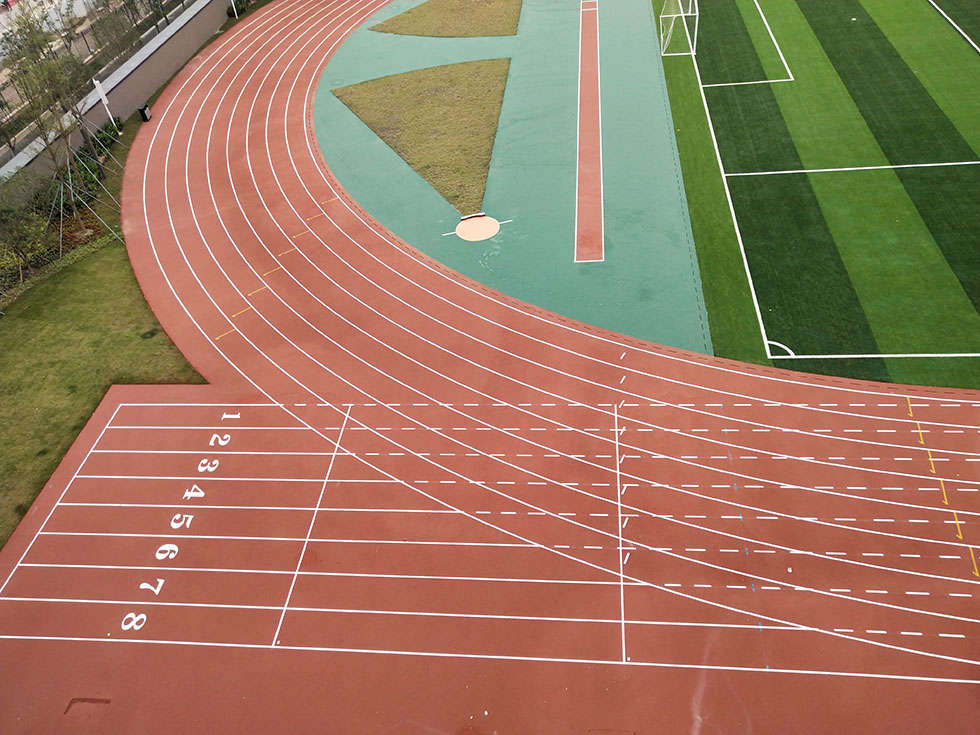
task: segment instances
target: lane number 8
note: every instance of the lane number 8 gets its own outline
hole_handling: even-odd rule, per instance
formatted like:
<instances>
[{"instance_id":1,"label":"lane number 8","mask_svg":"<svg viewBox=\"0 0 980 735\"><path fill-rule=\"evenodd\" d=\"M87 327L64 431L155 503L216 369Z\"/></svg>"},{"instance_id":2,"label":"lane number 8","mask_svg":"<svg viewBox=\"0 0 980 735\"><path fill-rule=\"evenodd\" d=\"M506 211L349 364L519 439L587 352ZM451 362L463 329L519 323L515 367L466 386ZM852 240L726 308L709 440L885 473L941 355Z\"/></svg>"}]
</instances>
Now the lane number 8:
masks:
<instances>
[{"instance_id":1,"label":"lane number 8","mask_svg":"<svg viewBox=\"0 0 980 735\"><path fill-rule=\"evenodd\" d=\"M138 613L130 612L125 615L121 623L121 629L125 631L136 630L136 631L141 630L147 621L147 615L143 613Z\"/></svg>"}]
</instances>

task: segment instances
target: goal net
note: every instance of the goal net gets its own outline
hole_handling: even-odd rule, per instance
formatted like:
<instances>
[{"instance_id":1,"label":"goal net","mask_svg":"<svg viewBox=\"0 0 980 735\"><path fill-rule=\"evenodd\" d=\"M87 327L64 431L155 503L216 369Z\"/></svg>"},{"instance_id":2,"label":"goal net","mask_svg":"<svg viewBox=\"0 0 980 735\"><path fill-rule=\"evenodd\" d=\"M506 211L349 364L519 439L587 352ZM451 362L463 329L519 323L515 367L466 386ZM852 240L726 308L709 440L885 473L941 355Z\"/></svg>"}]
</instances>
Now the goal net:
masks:
<instances>
[{"instance_id":1,"label":"goal net","mask_svg":"<svg viewBox=\"0 0 980 735\"><path fill-rule=\"evenodd\" d=\"M697 50L698 27L699 17L699 0L666 0L659 17L659 31L662 56L695 55Z\"/></svg>"}]
</instances>

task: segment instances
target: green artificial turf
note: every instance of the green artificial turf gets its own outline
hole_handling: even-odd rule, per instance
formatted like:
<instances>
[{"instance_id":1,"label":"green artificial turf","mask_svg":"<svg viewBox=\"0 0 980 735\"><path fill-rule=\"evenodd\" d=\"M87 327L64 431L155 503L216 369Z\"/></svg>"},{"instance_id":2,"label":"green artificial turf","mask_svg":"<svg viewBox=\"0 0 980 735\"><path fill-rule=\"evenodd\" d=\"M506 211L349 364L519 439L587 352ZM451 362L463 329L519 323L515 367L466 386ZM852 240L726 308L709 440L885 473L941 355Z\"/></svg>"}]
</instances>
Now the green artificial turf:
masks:
<instances>
[{"instance_id":1,"label":"green artificial turf","mask_svg":"<svg viewBox=\"0 0 980 735\"><path fill-rule=\"evenodd\" d=\"M739 216L739 222L769 338L785 345L798 354L878 353L878 347L809 180L805 175L732 179L729 183Z\"/></svg>"},{"instance_id":2,"label":"green artificial turf","mask_svg":"<svg viewBox=\"0 0 980 735\"><path fill-rule=\"evenodd\" d=\"M493 59L433 67L380 78L333 90L339 99L464 216L481 211L494 141L510 63L510 59Z\"/></svg>"},{"instance_id":3,"label":"green artificial turf","mask_svg":"<svg viewBox=\"0 0 980 735\"><path fill-rule=\"evenodd\" d=\"M760 80L766 77L746 25L734 0L717 0L704 8L699 17L698 60L702 81L704 85Z\"/></svg>"},{"instance_id":4,"label":"green artificial turf","mask_svg":"<svg viewBox=\"0 0 980 735\"><path fill-rule=\"evenodd\" d=\"M976 154L906 63L858 0L798 0L798 4L885 154L893 164L927 163L974 160Z\"/></svg>"},{"instance_id":5,"label":"green artificial turf","mask_svg":"<svg viewBox=\"0 0 980 735\"><path fill-rule=\"evenodd\" d=\"M980 165L944 168L924 168L901 170L899 174L906 189L916 203L925 222L976 311L980 312ZM944 318L953 317L947 313Z\"/></svg>"},{"instance_id":6,"label":"green artificial turf","mask_svg":"<svg viewBox=\"0 0 980 735\"><path fill-rule=\"evenodd\" d=\"M198 383L203 382L165 335L147 305L132 273L124 246L117 241L44 279L8 307L0 325L0 446L0 539L6 540L98 404L108 387L115 383Z\"/></svg>"},{"instance_id":7,"label":"green artificial turf","mask_svg":"<svg viewBox=\"0 0 980 735\"><path fill-rule=\"evenodd\" d=\"M934 0L959 28L963 30L976 45L980 46L980 3L975 0ZM975 53L964 38L962 42L969 51ZM931 12L937 12L931 6L925 9ZM944 18L943 22L948 22Z\"/></svg>"},{"instance_id":8,"label":"green artificial turf","mask_svg":"<svg viewBox=\"0 0 980 735\"><path fill-rule=\"evenodd\" d=\"M748 282L716 157L713 149L706 115L700 98L689 91L698 87L690 58L676 57L664 60L677 143L682 165L685 190L701 276L702 287L715 354L722 357L764 364L768 364Z\"/></svg>"},{"instance_id":9,"label":"green artificial turf","mask_svg":"<svg viewBox=\"0 0 980 735\"><path fill-rule=\"evenodd\" d=\"M798 354L876 353L878 348L808 177L797 175L729 178L729 183L757 295L769 338L782 343ZM770 84L708 88L706 92L726 170L735 172L803 169L803 165ZM734 0L713 3L711 10L723 19L704 23L699 42L698 63L721 68L734 55L740 73L729 81L767 79L767 73L753 48L749 32ZM882 377L881 365L861 368L861 377Z\"/></svg>"},{"instance_id":10,"label":"green artificial turf","mask_svg":"<svg viewBox=\"0 0 980 735\"><path fill-rule=\"evenodd\" d=\"M522 6L522 0L429 0L372 27L375 31L409 35L445 37L475 37L516 35Z\"/></svg>"}]
</instances>

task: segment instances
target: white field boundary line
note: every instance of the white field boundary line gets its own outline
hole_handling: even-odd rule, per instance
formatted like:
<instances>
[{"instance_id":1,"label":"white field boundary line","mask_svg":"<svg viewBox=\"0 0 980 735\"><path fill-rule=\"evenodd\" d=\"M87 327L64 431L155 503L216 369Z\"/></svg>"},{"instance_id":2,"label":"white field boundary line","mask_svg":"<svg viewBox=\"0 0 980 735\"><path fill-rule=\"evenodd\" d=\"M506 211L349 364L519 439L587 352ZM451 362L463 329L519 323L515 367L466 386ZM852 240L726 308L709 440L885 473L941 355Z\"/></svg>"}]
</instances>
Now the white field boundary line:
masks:
<instances>
[{"instance_id":1,"label":"white field boundary line","mask_svg":"<svg viewBox=\"0 0 980 735\"><path fill-rule=\"evenodd\" d=\"M800 174L832 173L903 169L971 166L980 165L980 161L963 161L885 165L876 165L806 169L764 171L756 172L730 172L725 174L726 177L743 177Z\"/></svg>"},{"instance_id":2,"label":"white field boundary line","mask_svg":"<svg viewBox=\"0 0 980 735\"><path fill-rule=\"evenodd\" d=\"M980 46L956 23L952 19L934 0L927 0L952 26L967 42L973 49L980 53Z\"/></svg>"},{"instance_id":3,"label":"white field boundary line","mask_svg":"<svg viewBox=\"0 0 980 735\"><path fill-rule=\"evenodd\" d=\"M835 386L770 375L764 375L721 365L698 361L668 352L660 352L588 332L529 311L522 310L513 304L483 292L467 284L448 277L445 273L400 247L384 233L379 231L346 202L318 165L317 170L323 181L351 215L360 221L362 225L388 244L397 252L408 257L437 276L447 280L453 285L520 315L577 335L609 344L672 361L769 382L798 385L841 392L867 395L890 396L893 393L846 386ZM410 280L411 285L424 291L434 298L441 301L497 328L514 333L524 338L570 354L600 363L603 367L620 367L599 358L581 353L536 337L472 311L465 309L449 298ZM712 387L681 381L656 374L630 368L625 368L631 372L646 377L650 377L706 391L743 398L756 398L751 396L726 391L718 387ZM353 246L357 248L383 268L389 270L396 276L404 279L404 275L366 249L333 221L322 207L318 207L339 232L345 235ZM306 140L307 150L313 160L317 160L313 151L310 130L306 130ZM918 396L924 400L941 401L951 399L931 396ZM313 85L312 81L307 90L307 104ZM709 112L708 119L714 139L713 128ZM724 175L724 170L719 157L719 167ZM756 310L762 327L760 314L756 303ZM971 403L969 399L953 399ZM306 189L308 195L315 200L311 193ZM751 285L751 273L747 274ZM812 410L824 410L814 406ZM305 183L301 179L300 183L305 187ZM702 91L702 100L706 104ZM718 144L715 140L716 153Z\"/></svg>"},{"instance_id":4,"label":"white field boundary line","mask_svg":"<svg viewBox=\"0 0 980 735\"><path fill-rule=\"evenodd\" d=\"M91 452L104 435L107 428L112 422L121 407L118 404L107 422L100 432L68 482L42 522L37 531L0 587L0 597L11 579L20 567L23 561L33 547L38 538L57 509L61 501L78 477L81 469Z\"/></svg>"},{"instance_id":5,"label":"white field boundary line","mask_svg":"<svg viewBox=\"0 0 980 735\"><path fill-rule=\"evenodd\" d=\"M705 84L703 88L733 87L766 84L771 84L792 82L796 79L782 78L780 79L772 79L722 83L715 83Z\"/></svg>"},{"instance_id":6,"label":"white field boundary line","mask_svg":"<svg viewBox=\"0 0 980 735\"><path fill-rule=\"evenodd\" d=\"M198 328L204 338L210 342L214 350L226 360L232 368L242 376L247 382L252 384L259 392L268 395L255 381L251 379L232 361L228 357L205 332L200 324L186 306L180 299L175 290L172 283L162 265L152 235L152 231L148 229L151 248L158 265L167 284L177 301L193 324ZM829 636L843 638L860 641L868 645L889 648L893 648L915 654L926 655L913 649L891 646L876 641L860 639L835 632L827 631L822 632ZM590 567L600 569L604 568L576 558L570 555L560 552L541 547L558 556L572 560ZM406 483L400 483L435 502L450 508L455 507L417 488L412 487ZM713 606L718 606L709 601L701 600L695 596L686 594L675 590L662 589L671 594L690 599ZM171 213L171 230L176 239L175 243L182 256L185 263L190 267L190 264L178 238L173 222ZM288 378L299 386L304 388L316 397L316 393L312 391L301 383L294 377L270 360L274 366L278 367L283 372L284 376ZM192 274L202 288L205 294L219 312L221 311L220 307L215 303L213 298L200 282L199 278L192 268ZM498 529L509 535L519 538L517 535L499 528L477 517L471 517L479 524ZM171 139L164 160L164 174L166 177L166 172L170 159L169 152L173 142L175 131L171 133ZM241 334L242 338L254 349L261 354L264 354L245 334ZM145 200L146 194L146 174L144 173L143 187L144 197L144 208L146 204ZM164 189L164 196L168 212L170 212L167 189ZM299 421L306 423L300 417L287 409L283 409ZM193 74L182 86L181 89L189 83L193 78ZM154 136L154 140L160 129L159 126L155 129ZM753 613L747 613L740 611L744 614L750 614L754 617L761 617ZM185 101L183 110L186 110L188 103ZM483 488L490 492L496 492L489 488ZM233 288L236 288L234 282L230 282ZM398 478L391 476L391 479L398 481ZM203 81L198 83L198 89L203 83ZM359 460L370 466L371 465L363 460ZM643 584L650 585L648 581ZM151 139L151 151L153 141ZM144 219L146 217L144 209ZM148 228L148 222L145 223ZM384 440L384 437L378 437Z\"/></svg>"},{"instance_id":7,"label":"white field boundary line","mask_svg":"<svg viewBox=\"0 0 980 735\"><path fill-rule=\"evenodd\" d=\"M341 442L352 409L348 407L341 428L334 443L334 451L331 457L317 501L316 506L312 513L308 529L287 594L285 601L281 608L281 613L271 643L275 646L279 641L279 635L293 592L299 573L305 559L306 552L309 545L318 514Z\"/></svg>"},{"instance_id":8,"label":"white field boundary line","mask_svg":"<svg viewBox=\"0 0 980 735\"><path fill-rule=\"evenodd\" d=\"M787 77L776 79L768 79L742 82L716 83L703 85L704 88L738 86L792 82L796 81L779 44L764 12L758 0L753 0L761 19L785 69Z\"/></svg>"},{"instance_id":9,"label":"white field boundary line","mask_svg":"<svg viewBox=\"0 0 980 735\"><path fill-rule=\"evenodd\" d=\"M913 358L975 358L980 357L980 353L961 353L952 352L948 353L884 353L862 354L836 354L772 355L770 359L781 360L822 359L866 359L875 358L890 359Z\"/></svg>"},{"instance_id":10,"label":"white field boundary line","mask_svg":"<svg viewBox=\"0 0 980 735\"><path fill-rule=\"evenodd\" d=\"M795 82L795 78L788 64L781 48L773 32L767 17L764 12L758 0L754 0L755 5L770 37L775 47L789 79Z\"/></svg>"},{"instance_id":11,"label":"white field boundary line","mask_svg":"<svg viewBox=\"0 0 980 735\"><path fill-rule=\"evenodd\" d=\"M624 666L673 670L690 670L777 674L790 674L878 680L888 680L954 684L980 684L980 679L919 676L914 675L806 669L770 668L742 666L673 663L650 661L629 661L598 659L544 657L385 649L348 648L317 646L253 644L244 643L153 639L89 637L80 636L0 635L0 640L33 640L79 642L93 642L119 644L139 644L236 649L291 651L309 651L329 653L364 654L483 661L512 661L542 663Z\"/></svg>"}]
</instances>

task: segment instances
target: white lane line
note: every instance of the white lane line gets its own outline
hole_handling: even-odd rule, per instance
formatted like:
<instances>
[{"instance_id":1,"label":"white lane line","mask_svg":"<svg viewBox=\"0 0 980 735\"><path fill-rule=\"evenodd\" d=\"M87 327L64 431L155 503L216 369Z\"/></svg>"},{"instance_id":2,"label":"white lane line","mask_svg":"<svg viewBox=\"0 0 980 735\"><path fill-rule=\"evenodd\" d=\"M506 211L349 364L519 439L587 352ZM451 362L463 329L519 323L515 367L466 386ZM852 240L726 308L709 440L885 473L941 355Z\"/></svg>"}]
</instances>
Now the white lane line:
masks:
<instances>
[{"instance_id":1,"label":"white lane line","mask_svg":"<svg viewBox=\"0 0 980 735\"><path fill-rule=\"evenodd\" d=\"M529 662L619 666L684 670L732 671L772 674L790 674L861 679L909 681L957 684L980 684L980 679L971 679L878 673L811 669L772 668L645 661L631 661L624 663L620 660L542 657L493 654L482 654L392 649L347 648L318 646L253 644L247 643L131 638L115 638L71 636L12 635L0 634L1 640L36 640L125 644L147 644L214 648L370 654L446 659ZM965 637L960 635L938 634L944 637Z\"/></svg>"}]
</instances>

